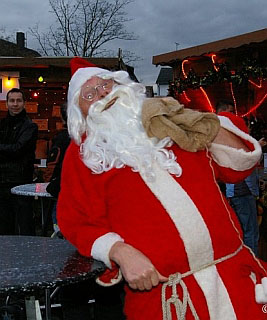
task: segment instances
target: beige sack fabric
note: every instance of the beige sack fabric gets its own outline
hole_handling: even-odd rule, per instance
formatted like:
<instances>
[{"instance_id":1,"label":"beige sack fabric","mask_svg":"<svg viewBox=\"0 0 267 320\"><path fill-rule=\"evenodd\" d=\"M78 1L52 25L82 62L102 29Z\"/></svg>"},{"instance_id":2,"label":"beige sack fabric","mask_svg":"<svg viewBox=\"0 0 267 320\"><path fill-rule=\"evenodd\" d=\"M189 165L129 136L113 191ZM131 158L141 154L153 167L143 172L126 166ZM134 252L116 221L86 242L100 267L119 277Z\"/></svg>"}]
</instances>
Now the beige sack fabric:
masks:
<instances>
[{"instance_id":1,"label":"beige sack fabric","mask_svg":"<svg viewBox=\"0 0 267 320\"><path fill-rule=\"evenodd\" d=\"M176 99L169 97L164 98L149 98L144 101L142 112L142 122L148 136L151 137L155 137L162 139L166 137L170 137L174 141L183 149L188 151L195 152L199 150L202 150L211 143L218 133L220 127L220 123L216 114L207 112L201 112L185 108Z\"/></svg>"}]
</instances>

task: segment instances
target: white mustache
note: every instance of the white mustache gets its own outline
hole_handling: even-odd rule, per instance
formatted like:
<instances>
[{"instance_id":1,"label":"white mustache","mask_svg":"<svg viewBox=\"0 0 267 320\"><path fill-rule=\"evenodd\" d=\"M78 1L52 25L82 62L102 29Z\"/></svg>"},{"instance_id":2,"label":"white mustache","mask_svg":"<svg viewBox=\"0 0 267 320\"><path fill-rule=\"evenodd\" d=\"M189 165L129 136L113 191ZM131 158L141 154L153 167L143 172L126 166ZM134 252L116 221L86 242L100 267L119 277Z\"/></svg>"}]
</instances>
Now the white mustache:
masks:
<instances>
[{"instance_id":1,"label":"white mustache","mask_svg":"<svg viewBox=\"0 0 267 320\"><path fill-rule=\"evenodd\" d=\"M115 89L120 86L117 86L113 88L113 89L107 96L102 99L97 101L92 105L90 109L94 109L94 112L98 112L100 113L108 109L119 99L119 95L117 93L118 90Z\"/></svg>"}]
</instances>

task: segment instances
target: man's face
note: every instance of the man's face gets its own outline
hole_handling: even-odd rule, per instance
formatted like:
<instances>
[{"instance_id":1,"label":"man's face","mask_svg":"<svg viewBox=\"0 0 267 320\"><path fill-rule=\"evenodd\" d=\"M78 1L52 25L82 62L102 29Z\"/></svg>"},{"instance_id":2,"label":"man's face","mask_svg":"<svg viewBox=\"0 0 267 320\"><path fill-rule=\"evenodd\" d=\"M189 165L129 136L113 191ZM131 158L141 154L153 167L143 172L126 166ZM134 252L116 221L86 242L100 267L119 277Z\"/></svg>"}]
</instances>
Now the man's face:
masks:
<instances>
[{"instance_id":1,"label":"man's face","mask_svg":"<svg viewBox=\"0 0 267 320\"><path fill-rule=\"evenodd\" d=\"M231 105L227 105L227 107L226 111L232 113L234 113L234 107Z\"/></svg>"},{"instance_id":2,"label":"man's face","mask_svg":"<svg viewBox=\"0 0 267 320\"><path fill-rule=\"evenodd\" d=\"M88 116L88 111L91 105L97 101L102 99L108 95L112 90L114 83L114 81L110 79L106 80L95 76L88 80L82 85L81 90L79 97L79 106L84 117Z\"/></svg>"},{"instance_id":3,"label":"man's face","mask_svg":"<svg viewBox=\"0 0 267 320\"><path fill-rule=\"evenodd\" d=\"M7 104L8 109L11 116L14 116L18 114L23 110L25 106L25 102L23 99L22 93L20 92L11 92L8 97Z\"/></svg>"}]
</instances>

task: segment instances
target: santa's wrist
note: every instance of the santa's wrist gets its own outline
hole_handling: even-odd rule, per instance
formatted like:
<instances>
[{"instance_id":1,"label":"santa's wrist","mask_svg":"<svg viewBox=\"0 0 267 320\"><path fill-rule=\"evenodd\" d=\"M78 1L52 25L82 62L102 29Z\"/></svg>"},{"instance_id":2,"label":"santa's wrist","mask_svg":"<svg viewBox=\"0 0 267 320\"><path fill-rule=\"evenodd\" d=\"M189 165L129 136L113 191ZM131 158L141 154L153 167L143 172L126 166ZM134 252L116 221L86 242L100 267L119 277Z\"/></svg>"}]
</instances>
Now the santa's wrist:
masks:
<instances>
[{"instance_id":1,"label":"santa's wrist","mask_svg":"<svg viewBox=\"0 0 267 320\"><path fill-rule=\"evenodd\" d=\"M125 241L119 235L113 232L110 232L96 239L92 247L91 252L91 256L95 259L103 262L109 268L111 268L111 263L109 255L111 249L115 243L119 242L123 243Z\"/></svg>"},{"instance_id":2,"label":"santa's wrist","mask_svg":"<svg viewBox=\"0 0 267 320\"><path fill-rule=\"evenodd\" d=\"M130 246L129 245L121 241L117 241L119 242L114 243L109 252L109 259L113 261L119 265L120 265L121 258L123 257L123 253L126 248Z\"/></svg>"}]
</instances>

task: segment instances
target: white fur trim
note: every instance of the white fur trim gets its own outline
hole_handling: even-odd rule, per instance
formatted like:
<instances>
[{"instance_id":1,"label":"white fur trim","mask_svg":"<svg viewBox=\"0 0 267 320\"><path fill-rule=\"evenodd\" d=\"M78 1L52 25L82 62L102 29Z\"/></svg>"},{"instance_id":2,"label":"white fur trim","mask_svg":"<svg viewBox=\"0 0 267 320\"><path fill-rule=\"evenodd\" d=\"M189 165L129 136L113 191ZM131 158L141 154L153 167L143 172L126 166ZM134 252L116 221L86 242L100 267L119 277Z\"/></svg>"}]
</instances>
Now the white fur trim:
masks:
<instances>
[{"instance_id":1,"label":"white fur trim","mask_svg":"<svg viewBox=\"0 0 267 320\"><path fill-rule=\"evenodd\" d=\"M153 170L156 177L155 181L151 182L142 174L141 176L150 189L159 200L170 216L179 232L181 237L184 242L185 248L191 269L196 269L203 265L208 264L214 260L212 243L209 231L199 211L186 192L167 171L160 168L158 164L153 164ZM192 230L199 230L192 238Z\"/></svg>"},{"instance_id":2,"label":"white fur trim","mask_svg":"<svg viewBox=\"0 0 267 320\"><path fill-rule=\"evenodd\" d=\"M257 303L262 304L266 304L267 302L267 277L265 277L261 279L261 284L256 284L255 287L255 298Z\"/></svg>"},{"instance_id":3,"label":"white fur trim","mask_svg":"<svg viewBox=\"0 0 267 320\"><path fill-rule=\"evenodd\" d=\"M250 273L250 278L254 284L255 285L256 285L257 279L256 278L256 274L253 272Z\"/></svg>"},{"instance_id":4,"label":"white fur trim","mask_svg":"<svg viewBox=\"0 0 267 320\"><path fill-rule=\"evenodd\" d=\"M225 320L236 319L236 315L234 309L232 305L226 288L217 270L216 266L212 266L195 273L194 276L200 286L204 292L207 301L208 311L209 309L210 320Z\"/></svg>"},{"instance_id":5,"label":"white fur trim","mask_svg":"<svg viewBox=\"0 0 267 320\"><path fill-rule=\"evenodd\" d=\"M94 76L99 75L103 75L112 77L112 72L101 68L95 67L87 67L85 68L79 68L73 75L69 83L68 94L68 102L72 102L75 94L81 87L85 82Z\"/></svg>"},{"instance_id":6,"label":"white fur trim","mask_svg":"<svg viewBox=\"0 0 267 320\"><path fill-rule=\"evenodd\" d=\"M265 277L261 279L261 281L265 295L267 296L267 277Z\"/></svg>"},{"instance_id":7,"label":"white fur trim","mask_svg":"<svg viewBox=\"0 0 267 320\"><path fill-rule=\"evenodd\" d=\"M166 210L176 227L183 241L191 270L196 269L214 260L214 254L210 234L205 222L200 212L184 189L179 184L167 171L160 168L158 164L154 163L153 168L155 175L155 182L148 181L142 172L141 177L158 199ZM205 295L210 315L210 319L215 320L236 319L235 313L230 298L216 267L212 266L194 274L196 280ZM199 230L195 233L192 238L192 230ZM218 312L221 307L223 312Z\"/></svg>"},{"instance_id":8,"label":"white fur trim","mask_svg":"<svg viewBox=\"0 0 267 320\"><path fill-rule=\"evenodd\" d=\"M115 243L119 241L124 242L124 240L117 234L113 232L110 232L100 237L95 240L91 250L91 256L95 259L103 262L109 268L111 268L111 263L109 259L109 252L111 248Z\"/></svg>"},{"instance_id":9,"label":"white fur trim","mask_svg":"<svg viewBox=\"0 0 267 320\"><path fill-rule=\"evenodd\" d=\"M109 283L108 283L101 281L99 277L96 278L96 283L97 283L102 286L107 287L113 286L114 285L118 283L122 280L122 274L120 268L118 271L118 274L117 278L112 278Z\"/></svg>"},{"instance_id":10,"label":"white fur trim","mask_svg":"<svg viewBox=\"0 0 267 320\"><path fill-rule=\"evenodd\" d=\"M252 143L254 147L254 151L247 152L242 149L238 149L223 145L214 143L212 143L209 149L211 153L214 160L221 166L232 169L238 171L244 171L249 169L253 167L260 159L262 152L261 148L257 140L235 126L229 118L222 116L218 116L220 120L221 126L225 129L233 133L243 139Z\"/></svg>"},{"instance_id":11,"label":"white fur trim","mask_svg":"<svg viewBox=\"0 0 267 320\"><path fill-rule=\"evenodd\" d=\"M263 304L267 303L267 296L264 292L263 285L261 284L256 284L255 289L255 299L258 304Z\"/></svg>"}]
</instances>

